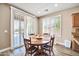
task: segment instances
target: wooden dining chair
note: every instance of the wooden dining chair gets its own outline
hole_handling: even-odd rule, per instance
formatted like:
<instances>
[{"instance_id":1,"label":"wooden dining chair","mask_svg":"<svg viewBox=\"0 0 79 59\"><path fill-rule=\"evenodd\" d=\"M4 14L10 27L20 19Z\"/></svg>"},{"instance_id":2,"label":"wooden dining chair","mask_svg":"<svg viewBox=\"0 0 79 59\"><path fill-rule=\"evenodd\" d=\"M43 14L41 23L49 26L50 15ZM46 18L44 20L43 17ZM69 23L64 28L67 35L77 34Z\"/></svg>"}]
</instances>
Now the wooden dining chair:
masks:
<instances>
[{"instance_id":1,"label":"wooden dining chair","mask_svg":"<svg viewBox=\"0 0 79 59\"><path fill-rule=\"evenodd\" d=\"M52 52L54 56L54 54L53 48L54 42L55 37L51 37L49 44L45 44L43 47L43 48L45 51L49 51L49 55L51 55L51 51Z\"/></svg>"},{"instance_id":2,"label":"wooden dining chair","mask_svg":"<svg viewBox=\"0 0 79 59\"><path fill-rule=\"evenodd\" d=\"M31 55L32 55L38 50L35 46L31 45L31 40L27 39L24 38L24 39L25 51L26 51L25 56L30 54Z\"/></svg>"}]
</instances>

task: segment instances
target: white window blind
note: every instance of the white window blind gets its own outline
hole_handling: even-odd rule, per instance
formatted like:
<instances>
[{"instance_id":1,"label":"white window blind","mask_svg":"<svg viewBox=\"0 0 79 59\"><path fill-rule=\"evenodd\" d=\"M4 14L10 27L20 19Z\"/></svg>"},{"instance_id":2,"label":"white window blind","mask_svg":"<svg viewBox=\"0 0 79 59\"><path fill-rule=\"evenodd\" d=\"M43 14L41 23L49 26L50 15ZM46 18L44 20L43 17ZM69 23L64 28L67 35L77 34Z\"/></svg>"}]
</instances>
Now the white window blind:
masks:
<instances>
[{"instance_id":1,"label":"white window blind","mask_svg":"<svg viewBox=\"0 0 79 59\"><path fill-rule=\"evenodd\" d=\"M43 22L42 20L43 24L43 33L50 33L51 35L55 34L56 36L61 37L61 15L56 15L58 16L55 16L43 18Z\"/></svg>"}]
</instances>

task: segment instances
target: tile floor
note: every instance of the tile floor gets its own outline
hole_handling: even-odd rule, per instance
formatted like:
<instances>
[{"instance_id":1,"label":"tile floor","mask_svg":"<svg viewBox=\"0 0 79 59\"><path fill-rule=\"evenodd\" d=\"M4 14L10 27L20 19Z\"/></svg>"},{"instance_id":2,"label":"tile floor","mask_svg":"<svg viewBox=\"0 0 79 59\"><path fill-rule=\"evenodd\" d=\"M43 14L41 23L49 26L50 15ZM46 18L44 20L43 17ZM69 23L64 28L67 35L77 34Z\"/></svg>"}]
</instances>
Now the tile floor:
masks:
<instances>
[{"instance_id":1,"label":"tile floor","mask_svg":"<svg viewBox=\"0 0 79 59\"><path fill-rule=\"evenodd\" d=\"M55 56L79 56L79 53L72 50L68 48L66 48L60 45L54 45L54 50ZM0 53L0 56L24 56L25 54L25 50L24 46L19 48L18 48L12 51L6 51L2 53Z\"/></svg>"}]
</instances>

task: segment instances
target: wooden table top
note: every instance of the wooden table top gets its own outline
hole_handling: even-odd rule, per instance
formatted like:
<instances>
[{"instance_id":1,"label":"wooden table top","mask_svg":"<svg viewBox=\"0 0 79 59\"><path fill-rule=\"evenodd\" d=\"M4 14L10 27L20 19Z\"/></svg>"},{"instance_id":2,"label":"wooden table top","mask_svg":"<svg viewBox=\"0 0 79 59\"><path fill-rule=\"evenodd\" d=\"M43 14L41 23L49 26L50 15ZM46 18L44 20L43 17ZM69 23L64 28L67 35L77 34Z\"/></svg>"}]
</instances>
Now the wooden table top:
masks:
<instances>
[{"instance_id":1,"label":"wooden table top","mask_svg":"<svg viewBox=\"0 0 79 59\"><path fill-rule=\"evenodd\" d=\"M34 45L41 45L46 44L50 42L50 38L52 37L48 36L32 36L31 39L31 44Z\"/></svg>"}]
</instances>

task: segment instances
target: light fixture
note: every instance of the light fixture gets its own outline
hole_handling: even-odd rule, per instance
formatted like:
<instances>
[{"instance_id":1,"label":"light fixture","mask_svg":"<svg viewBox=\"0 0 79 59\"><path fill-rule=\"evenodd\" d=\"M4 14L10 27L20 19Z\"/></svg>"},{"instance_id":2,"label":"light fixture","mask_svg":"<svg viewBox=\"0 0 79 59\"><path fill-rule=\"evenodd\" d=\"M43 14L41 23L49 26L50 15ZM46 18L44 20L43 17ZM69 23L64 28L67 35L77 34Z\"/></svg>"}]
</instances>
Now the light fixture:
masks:
<instances>
[{"instance_id":1,"label":"light fixture","mask_svg":"<svg viewBox=\"0 0 79 59\"><path fill-rule=\"evenodd\" d=\"M58 4L54 4L55 7L58 7Z\"/></svg>"}]
</instances>

